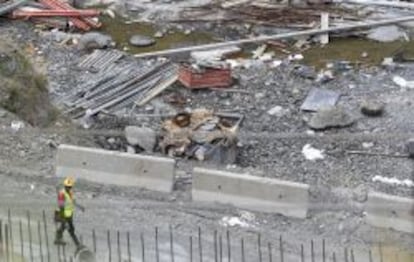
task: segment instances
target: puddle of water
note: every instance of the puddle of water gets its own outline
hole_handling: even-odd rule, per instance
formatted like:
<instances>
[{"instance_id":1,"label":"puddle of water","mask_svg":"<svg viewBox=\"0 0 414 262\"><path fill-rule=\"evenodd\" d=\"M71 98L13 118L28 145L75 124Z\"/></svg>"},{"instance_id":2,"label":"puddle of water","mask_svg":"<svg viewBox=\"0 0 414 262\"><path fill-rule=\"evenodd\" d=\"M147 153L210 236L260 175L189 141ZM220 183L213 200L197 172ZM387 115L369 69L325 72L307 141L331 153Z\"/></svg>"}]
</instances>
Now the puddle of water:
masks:
<instances>
[{"instance_id":1,"label":"puddle of water","mask_svg":"<svg viewBox=\"0 0 414 262\"><path fill-rule=\"evenodd\" d=\"M403 51L406 58L414 58L414 42L405 42L399 41L387 43L383 43L357 38L337 38L339 39L334 39L327 45L323 47L318 47L312 48L304 52L304 63L310 64L320 68L325 67L327 62L337 60L343 60L370 65L377 65L381 63L385 57L390 57L399 51ZM362 57L362 53L367 52L367 57Z\"/></svg>"},{"instance_id":2,"label":"puddle of water","mask_svg":"<svg viewBox=\"0 0 414 262\"><path fill-rule=\"evenodd\" d=\"M167 33L161 38L156 38L156 44L148 47L135 47L129 44L130 37L137 34L153 37L157 31L154 25L142 23L124 23L127 21L121 18L112 19L108 17L102 17L103 26L101 31L112 36L112 37L117 44L117 48L123 50L124 47L130 48L128 52L135 54L139 53L155 51L186 46L204 44L213 42L213 38L209 34L197 32L193 32L189 34L185 34L184 32L179 32Z\"/></svg>"}]
</instances>

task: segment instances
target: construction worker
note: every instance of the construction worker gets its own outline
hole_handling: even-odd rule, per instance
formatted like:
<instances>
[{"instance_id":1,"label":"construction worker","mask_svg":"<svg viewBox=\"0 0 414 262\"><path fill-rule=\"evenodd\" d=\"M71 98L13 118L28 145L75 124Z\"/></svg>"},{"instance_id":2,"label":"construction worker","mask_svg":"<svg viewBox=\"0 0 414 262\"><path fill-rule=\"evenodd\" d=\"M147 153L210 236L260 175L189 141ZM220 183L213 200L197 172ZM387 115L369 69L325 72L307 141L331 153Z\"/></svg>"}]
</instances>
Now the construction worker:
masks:
<instances>
[{"instance_id":1,"label":"construction worker","mask_svg":"<svg viewBox=\"0 0 414 262\"><path fill-rule=\"evenodd\" d=\"M63 236L64 230L67 229L70 235L76 246L76 247L80 247L80 243L75 233L75 229L73 223L73 218L74 214L75 206L79 208L82 212L86 211L84 207L76 203L74 197L72 188L73 188L75 182L73 178L68 177L63 181L64 188L58 192L58 209L55 215L55 219L57 223L57 228L55 242L56 245L64 245Z\"/></svg>"}]
</instances>

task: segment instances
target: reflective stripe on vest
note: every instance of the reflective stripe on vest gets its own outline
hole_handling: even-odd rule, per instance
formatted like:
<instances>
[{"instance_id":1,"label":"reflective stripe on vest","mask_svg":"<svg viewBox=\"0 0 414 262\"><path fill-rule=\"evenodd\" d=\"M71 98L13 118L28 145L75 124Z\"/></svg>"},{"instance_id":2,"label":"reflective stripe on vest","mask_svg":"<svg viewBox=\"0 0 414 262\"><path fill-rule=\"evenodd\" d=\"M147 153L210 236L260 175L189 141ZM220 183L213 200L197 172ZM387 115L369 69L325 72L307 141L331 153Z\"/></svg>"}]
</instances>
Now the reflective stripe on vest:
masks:
<instances>
[{"instance_id":1,"label":"reflective stripe on vest","mask_svg":"<svg viewBox=\"0 0 414 262\"><path fill-rule=\"evenodd\" d=\"M65 198L64 203L64 216L65 218L69 218L73 216L74 208L74 204L73 199L69 193L65 190L63 190L64 198Z\"/></svg>"}]
</instances>

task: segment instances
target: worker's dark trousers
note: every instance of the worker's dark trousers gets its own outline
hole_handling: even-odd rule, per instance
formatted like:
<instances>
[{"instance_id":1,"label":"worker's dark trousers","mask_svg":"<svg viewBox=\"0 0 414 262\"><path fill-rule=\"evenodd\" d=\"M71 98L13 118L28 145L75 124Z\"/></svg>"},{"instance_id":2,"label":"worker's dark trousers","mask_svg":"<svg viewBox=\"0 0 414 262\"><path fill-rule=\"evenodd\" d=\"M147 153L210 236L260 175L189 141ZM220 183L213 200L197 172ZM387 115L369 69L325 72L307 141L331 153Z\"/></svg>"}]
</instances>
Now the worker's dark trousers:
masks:
<instances>
[{"instance_id":1,"label":"worker's dark trousers","mask_svg":"<svg viewBox=\"0 0 414 262\"><path fill-rule=\"evenodd\" d=\"M56 233L56 240L58 241L62 241L63 237L64 230L67 228L70 235L76 246L79 246L80 244L80 243L75 233L75 229L73 223L73 217L69 217L71 218L65 218L61 221Z\"/></svg>"}]
</instances>

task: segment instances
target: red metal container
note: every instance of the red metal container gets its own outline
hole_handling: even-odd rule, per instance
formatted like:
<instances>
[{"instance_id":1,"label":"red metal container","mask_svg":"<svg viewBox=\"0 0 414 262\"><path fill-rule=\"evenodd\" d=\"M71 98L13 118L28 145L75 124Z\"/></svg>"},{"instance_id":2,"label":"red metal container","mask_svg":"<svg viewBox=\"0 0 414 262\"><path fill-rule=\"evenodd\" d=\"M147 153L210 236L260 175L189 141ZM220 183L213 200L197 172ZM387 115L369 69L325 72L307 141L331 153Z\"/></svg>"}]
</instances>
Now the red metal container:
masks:
<instances>
[{"instance_id":1,"label":"red metal container","mask_svg":"<svg viewBox=\"0 0 414 262\"><path fill-rule=\"evenodd\" d=\"M181 64L179 68L179 80L182 84L188 88L193 89L197 89L215 87L221 87L223 88L231 86L232 82L231 71L230 67L223 68L219 68L203 67L200 69L196 69L192 67L188 64Z\"/></svg>"}]
</instances>

